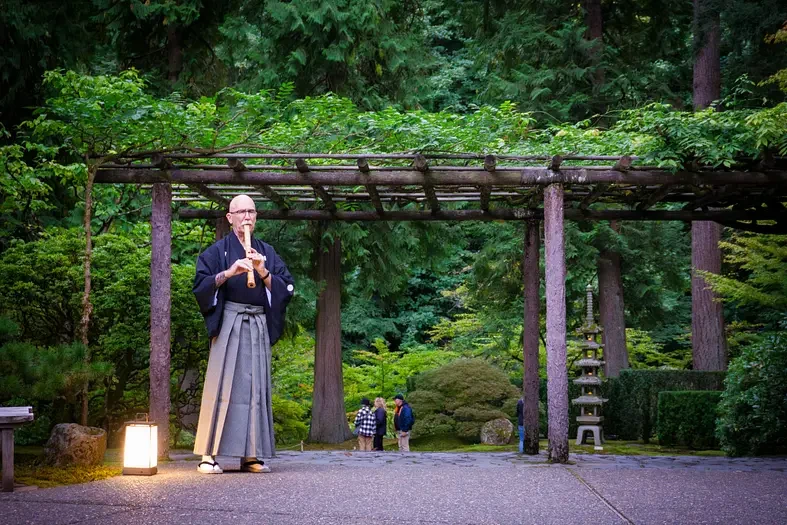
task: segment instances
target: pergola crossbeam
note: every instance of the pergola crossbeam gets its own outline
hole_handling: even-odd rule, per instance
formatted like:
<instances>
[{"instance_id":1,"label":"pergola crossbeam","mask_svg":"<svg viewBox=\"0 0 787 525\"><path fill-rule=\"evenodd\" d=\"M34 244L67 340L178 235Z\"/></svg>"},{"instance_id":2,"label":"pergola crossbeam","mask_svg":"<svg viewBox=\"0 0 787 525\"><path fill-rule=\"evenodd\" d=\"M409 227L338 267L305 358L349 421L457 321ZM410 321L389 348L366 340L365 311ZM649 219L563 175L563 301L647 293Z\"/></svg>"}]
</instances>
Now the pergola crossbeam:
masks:
<instances>
[{"instance_id":1,"label":"pergola crossbeam","mask_svg":"<svg viewBox=\"0 0 787 525\"><path fill-rule=\"evenodd\" d=\"M253 186L266 196L271 201L275 203L280 209L285 210L289 209L289 206L285 200L275 191L265 185L258 184ZM243 172L249 170L242 160L237 158L228 158L227 161L228 166L236 172Z\"/></svg>"},{"instance_id":2,"label":"pergola crossbeam","mask_svg":"<svg viewBox=\"0 0 787 525\"><path fill-rule=\"evenodd\" d=\"M544 188L552 184L561 184L563 202L570 205L565 219L590 219L602 217L627 220L716 220L745 225L755 220L785 221L784 210L770 204L787 201L787 171L773 168L782 164L745 164L760 171L719 171L692 165L692 170L673 172L651 166L637 165L635 156L527 155L425 154L318 154L238 153L206 154L185 152L154 155L133 155L99 169L95 183L135 183L145 185L164 182L171 183L175 202L214 202L223 207L238 193L246 193L259 203L272 202L279 210L272 220L287 216L293 219L317 211L319 217L352 220L391 220L397 216L405 220L479 220L475 216L502 219L540 218ZM664 215L647 213L657 202L682 204L684 215L672 210L657 210ZM397 210L411 215L390 215L396 208L410 204L427 205L422 216L414 210ZM360 204L363 211L343 213L336 206L340 201ZM324 210L297 210L292 208L320 204ZM452 210L453 205L464 203L471 209ZM613 208L598 211L596 204ZM727 214L749 212L745 217ZM318 159L312 167L306 159Z\"/></svg>"},{"instance_id":3,"label":"pergola crossbeam","mask_svg":"<svg viewBox=\"0 0 787 525\"><path fill-rule=\"evenodd\" d=\"M706 207L711 204L717 203L718 202L726 197L728 197L738 190L729 185L725 185L721 189L708 191L703 195L688 203L684 207L684 209L691 210Z\"/></svg>"},{"instance_id":4,"label":"pergola crossbeam","mask_svg":"<svg viewBox=\"0 0 787 525\"><path fill-rule=\"evenodd\" d=\"M761 172L748 172L730 171L701 173L693 172L671 172L663 170L634 170L623 172L606 169L593 170L586 168L570 170L563 168L559 172L537 167L527 167L514 171L496 171L494 176L484 170L444 170L439 167L430 167L428 178L419 171L393 167L385 171L372 171L365 175L360 170L294 173L290 172L236 172L224 169L210 170L182 170L174 169L168 172L168 180L173 183L234 184L265 184L271 186L313 185L332 186L355 186L369 184L388 186L422 186L427 183L443 186L457 185L476 186L543 186L554 183L574 185L591 185L604 183L643 186L667 184L679 185L713 186L736 185L751 187L767 185L777 185L784 189L787 185L787 171ZM101 168L96 175L96 183L137 183L142 184L162 181L162 176L158 170L127 168Z\"/></svg>"},{"instance_id":5,"label":"pergola crossbeam","mask_svg":"<svg viewBox=\"0 0 787 525\"><path fill-rule=\"evenodd\" d=\"M335 203L331 197L321 184L312 184L315 193L322 201L325 207L331 214L335 214L337 210ZM296 159L296 166L300 175L308 175L310 171L309 167L303 159Z\"/></svg>"},{"instance_id":6,"label":"pergola crossbeam","mask_svg":"<svg viewBox=\"0 0 787 525\"><path fill-rule=\"evenodd\" d=\"M222 196L216 191L201 183L190 183L188 186L207 199L219 205L222 209L226 210L229 209L230 200L229 200Z\"/></svg>"},{"instance_id":7,"label":"pergola crossbeam","mask_svg":"<svg viewBox=\"0 0 787 525\"><path fill-rule=\"evenodd\" d=\"M432 214L437 214L440 210L440 204L436 194L433 181L429 172L429 167L427 159L422 154L417 154L414 158L413 167L422 174L424 180L422 185L431 210Z\"/></svg>"},{"instance_id":8,"label":"pergola crossbeam","mask_svg":"<svg viewBox=\"0 0 787 525\"><path fill-rule=\"evenodd\" d=\"M377 213L381 216L385 213L380 196L375 185L371 184L365 184L364 186L368 194ZM358 169L364 174L368 176L370 168L367 158L359 158L357 161Z\"/></svg>"},{"instance_id":9,"label":"pergola crossbeam","mask_svg":"<svg viewBox=\"0 0 787 525\"><path fill-rule=\"evenodd\" d=\"M267 197L267 199L275 203L280 209L284 210L288 210L290 206L285 199L274 190L267 186L263 185L256 185L253 187L257 189Z\"/></svg>"},{"instance_id":10,"label":"pergola crossbeam","mask_svg":"<svg viewBox=\"0 0 787 525\"><path fill-rule=\"evenodd\" d=\"M647 198L639 203L636 208L638 210L643 211L648 209L657 203L663 200L672 190L674 186L667 184L660 187L648 195Z\"/></svg>"},{"instance_id":11,"label":"pergola crossbeam","mask_svg":"<svg viewBox=\"0 0 787 525\"><path fill-rule=\"evenodd\" d=\"M589 205L595 202L608 190L609 186L608 184L599 184L594 187L590 193L585 196L579 205L580 210L584 211L588 209Z\"/></svg>"},{"instance_id":12,"label":"pergola crossbeam","mask_svg":"<svg viewBox=\"0 0 787 525\"><path fill-rule=\"evenodd\" d=\"M487 211L481 210L451 210L441 209L436 213L418 210L388 210L383 218L374 211L337 211L334 215L326 210L310 209L292 209L285 213L279 210L258 210L258 220L329 220L333 217L339 220L356 221L377 221L381 220L394 221L443 220L461 221L472 220L522 220L543 218L543 209L515 209L499 208ZM564 214L567 220L625 220L640 221L644 220L659 221L669 220L686 221L751 221L760 220L787 221L787 212L770 210L750 211L722 210L695 211L685 210L651 210L647 211L627 210L583 210L566 208ZM217 210L186 208L179 211L179 218L186 219L214 218L223 216L224 212Z\"/></svg>"}]
</instances>

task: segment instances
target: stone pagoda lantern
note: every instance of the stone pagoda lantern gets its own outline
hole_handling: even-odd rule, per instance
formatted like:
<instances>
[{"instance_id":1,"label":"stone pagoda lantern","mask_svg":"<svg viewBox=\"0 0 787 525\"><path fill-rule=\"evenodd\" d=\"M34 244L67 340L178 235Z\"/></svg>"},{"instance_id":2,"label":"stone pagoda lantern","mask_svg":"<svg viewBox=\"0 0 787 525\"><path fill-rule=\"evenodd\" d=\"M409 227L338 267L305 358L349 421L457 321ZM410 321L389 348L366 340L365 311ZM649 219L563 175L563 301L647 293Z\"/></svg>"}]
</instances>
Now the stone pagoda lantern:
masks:
<instances>
[{"instance_id":1,"label":"stone pagoda lantern","mask_svg":"<svg viewBox=\"0 0 787 525\"><path fill-rule=\"evenodd\" d=\"M601 388L602 380L599 376L599 371L603 366L604 362L601 355L603 345L595 341L603 329L594 322L593 311L592 286L588 285L586 289L587 295L587 306L585 324L576 331L583 336L580 345L582 356L577 363L583 373L573 382L581 386L581 396L571 401L580 408L577 418L578 425L576 444L579 445L583 443L586 432L593 432L595 446L600 447L604 441L602 423L604 418L601 414L602 405L606 400L601 397Z\"/></svg>"}]
</instances>

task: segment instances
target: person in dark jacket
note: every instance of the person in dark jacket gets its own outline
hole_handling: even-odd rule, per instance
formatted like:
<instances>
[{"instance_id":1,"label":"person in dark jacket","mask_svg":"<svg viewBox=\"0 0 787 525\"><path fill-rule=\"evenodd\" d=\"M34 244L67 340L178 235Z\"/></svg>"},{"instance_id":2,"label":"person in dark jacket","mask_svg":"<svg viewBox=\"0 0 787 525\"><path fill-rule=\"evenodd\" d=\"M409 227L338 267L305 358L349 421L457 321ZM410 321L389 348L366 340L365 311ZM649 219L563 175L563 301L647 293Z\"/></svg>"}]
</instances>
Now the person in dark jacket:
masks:
<instances>
[{"instance_id":1,"label":"person in dark jacket","mask_svg":"<svg viewBox=\"0 0 787 525\"><path fill-rule=\"evenodd\" d=\"M257 473L271 471L261 458L275 456L275 442L271 400L271 347L281 335L287 306L294 292L294 281L285 264L270 245L252 237L248 249L244 246L244 228L254 231L257 214L254 201L245 194L232 198L226 218L233 230L198 256L193 291L206 324L211 343L194 449L194 453L203 456L197 471L207 474L219 474L223 471L214 458L218 455L241 458L241 471ZM248 281L255 285L249 288Z\"/></svg>"},{"instance_id":2,"label":"person in dark jacket","mask_svg":"<svg viewBox=\"0 0 787 525\"><path fill-rule=\"evenodd\" d=\"M520 398L517 403L517 414L519 437L519 444L518 449L520 454L524 453L524 434L525 436L524 427L524 403L523 398Z\"/></svg>"},{"instance_id":3,"label":"person in dark jacket","mask_svg":"<svg viewBox=\"0 0 787 525\"><path fill-rule=\"evenodd\" d=\"M373 450L378 451L383 451L383 438L387 429L387 412L385 399L381 397L376 397L374 404L376 409L374 413L376 424L376 431L373 443Z\"/></svg>"},{"instance_id":4,"label":"person in dark jacket","mask_svg":"<svg viewBox=\"0 0 787 525\"><path fill-rule=\"evenodd\" d=\"M396 405L394 417L394 426L397 433L399 449L402 452L409 452L409 446L410 432L414 423L414 419L412 410L401 394L397 394L394 399Z\"/></svg>"}]
</instances>

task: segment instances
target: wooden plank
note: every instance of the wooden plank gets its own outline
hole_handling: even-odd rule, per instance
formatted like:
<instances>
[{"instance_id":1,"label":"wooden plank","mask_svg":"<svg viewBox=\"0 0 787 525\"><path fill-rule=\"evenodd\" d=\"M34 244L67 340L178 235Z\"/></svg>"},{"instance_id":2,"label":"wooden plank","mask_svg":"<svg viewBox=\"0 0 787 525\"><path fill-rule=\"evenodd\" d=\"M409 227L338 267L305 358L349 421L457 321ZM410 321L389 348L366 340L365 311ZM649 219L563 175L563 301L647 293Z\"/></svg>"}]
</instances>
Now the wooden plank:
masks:
<instances>
[{"instance_id":1,"label":"wooden plank","mask_svg":"<svg viewBox=\"0 0 787 525\"><path fill-rule=\"evenodd\" d=\"M636 210L643 211L648 209L657 203L662 200L669 194L673 187L672 185L666 184L650 194L646 199L638 204L637 205Z\"/></svg>"},{"instance_id":2,"label":"wooden plank","mask_svg":"<svg viewBox=\"0 0 787 525\"><path fill-rule=\"evenodd\" d=\"M268 186L262 185L255 185L253 186L266 196L269 200L273 202L282 210L289 210L290 206L288 202L277 192Z\"/></svg>"},{"instance_id":3,"label":"wooden plank","mask_svg":"<svg viewBox=\"0 0 787 525\"><path fill-rule=\"evenodd\" d=\"M740 185L749 189L757 187L779 187L782 194L787 183L787 171L757 172L732 171L728 172L672 172L660 170L633 170L626 172L611 170L570 169L564 168L557 172L537 167L529 167L516 171L496 171L494 175L482 170L443 170L438 166L428 170L432 184L443 186L459 185L478 186L530 186L557 183L577 185L614 184L626 184L642 186L668 184L707 186ZM327 186L355 186L369 184L389 186L423 185L426 179L423 173L416 170L396 169L372 171L367 176L359 170L298 173L288 172L235 172L229 169L207 170L173 170L166 172L169 177L165 178L159 170L118 169L100 169L96 176L95 183L127 183L142 184L169 180L174 183L235 184L262 184L272 186L309 184Z\"/></svg>"},{"instance_id":4,"label":"wooden plank","mask_svg":"<svg viewBox=\"0 0 787 525\"><path fill-rule=\"evenodd\" d=\"M538 208L540 204L543 200L544 186L536 186L528 193L527 198L528 199L527 206L529 209Z\"/></svg>"},{"instance_id":5,"label":"wooden plank","mask_svg":"<svg viewBox=\"0 0 787 525\"><path fill-rule=\"evenodd\" d=\"M382 216L385 212L381 199L376 186L368 183L364 185L377 213ZM361 172L368 177L370 171L370 167L366 158L358 158L357 163L358 167Z\"/></svg>"},{"instance_id":6,"label":"wooden plank","mask_svg":"<svg viewBox=\"0 0 787 525\"><path fill-rule=\"evenodd\" d=\"M206 198L207 199L217 204L224 210L229 210L230 201L214 190L210 188L205 184L201 183L187 183L187 186Z\"/></svg>"},{"instance_id":7,"label":"wooden plank","mask_svg":"<svg viewBox=\"0 0 787 525\"><path fill-rule=\"evenodd\" d=\"M323 202L326 208L331 214L335 214L337 210L336 206L332 198L321 184L312 184L315 193ZM296 166L300 175L302 176L306 176L310 175L310 170L307 164L303 159L296 159Z\"/></svg>"},{"instance_id":8,"label":"wooden plank","mask_svg":"<svg viewBox=\"0 0 787 525\"><path fill-rule=\"evenodd\" d=\"M579 209L583 211L587 210L589 205L596 201L603 195L607 192L609 188L609 184L598 184L593 188L589 194L585 196L581 202L580 201Z\"/></svg>"},{"instance_id":9,"label":"wooden plank","mask_svg":"<svg viewBox=\"0 0 787 525\"><path fill-rule=\"evenodd\" d=\"M708 192L694 200L684 205L683 209L688 210L693 210L705 207L733 194L739 190L729 185L725 185L721 189L708 191Z\"/></svg>"},{"instance_id":10,"label":"wooden plank","mask_svg":"<svg viewBox=\"0 0 787 525\"><path fill-rule=\"evenodd\" d=\"M382 160L402 160L413 159L416 155L421 155L429 159L436 159L481 160L485 158L485 154L450 153L440 154L399 154L383 153L353 154L303 153L246 153L168 153L163 156L169 159L297 159L324 159L353 160L359 158ZM564 160L599 161L618 161L622 155L563 155ZM496 156L502 160L525 161L543 161L553 158L549 155L516 155L502 154ZM127 155L122 159L137 159L149 157L151 153L138 152ZM638 156L631 156L632 160L639 160ZM156 152L154 156L160 153Z\"/></svg>"},{"instance_id":11,"label":"wooden plank","mask_svg":"<svg viewBox=\"0 0 787 525\"><path fill-rule=\"evenodd\" d=\"M491 194L491 187L487 186L479 186L480 194L480 205L482 210L487 211L489 210L489 205Z\"/></svg>"},{"instance_id":12,"label":"wooden plank","mask_svg":"<svg viewBox=\"0 0 787 525\"><path fill-rule=\"evenodd\" d=\"M0 427L11 426L17 426L34 421L34 416L31 414L18 414L16 415L8 415L0 416Z\"/></svg>"},{"instance_id":13,"label":"wooden plank","mask_svg":"<svg viewBox=\"0 0 787 525\"><path fill-rule=\"evenodd\" d=\"M2 450L3 467L2 468L2 492L13 492L14 486L14 430L8 428L0 429L0 446Z\"/></svg>"},{"instance_id":14,"label":"wooden plank","mask_svg":"<svg viewBox=\"0 0 787 525\"><path fill-rule=\"evenodd\" d=\"M434 215L440 211L440 205L434 189L434 183L431 178L431 174L427 173L430 169L426 157L421 154L416 154L414 160L413 165L416 170L422 174L423 178L422 185L424 189L424 193L430 206L431 211Z\"/></svg>"},{"instance_id":15,"label":"wooden plank","mask_svg":"<svg viewBox=\"0 0 787 525\"><path fill-rule=\"evenodd\" d=\"M24 407L0 407L0 416L20 413L23 414L32 414L32 406L26 406Z\"/></svg>"},{"instance_id":16,"label":"wooden plank","mask_svg":"<svg viewBox=\"0 0 787 525\"><path fill-rule=\"evenodd\" d=\"M433 186L430 184L424 184L424 192L431 209L431 213L435 214L440 211L440 205Z\"/></svg>"},{"instance_id":17,"label":"wooden plank","mask_svg":"<svg viewBox=\"0 0 787 525\"><path fill-rule=\"evenodd\" d=\"M539 209L511 209L497 208L485 212L481 210L442 210L438 212L410 210L386 211L384 218L379 217L376 211L342 211L332 214L324 210L292 210L285 212L278 210L258 210L258 220L328 220L332 219L352 221L371 221L384 220L388 221L449 220L515 220L538 219L543 218L543 211ZM627 220L640 221L667 220L688 221L703 220L722 221L787 220L787 212L763 209L754 211L740 210L710 210L706 211L660 210L637 211L633 210L590 210L583 212L578 209L565 208L563 213L566 220ZM215 218L224 215L220 210L182 208L179 212L180 220Z\"/></svg>"}]
</instances>

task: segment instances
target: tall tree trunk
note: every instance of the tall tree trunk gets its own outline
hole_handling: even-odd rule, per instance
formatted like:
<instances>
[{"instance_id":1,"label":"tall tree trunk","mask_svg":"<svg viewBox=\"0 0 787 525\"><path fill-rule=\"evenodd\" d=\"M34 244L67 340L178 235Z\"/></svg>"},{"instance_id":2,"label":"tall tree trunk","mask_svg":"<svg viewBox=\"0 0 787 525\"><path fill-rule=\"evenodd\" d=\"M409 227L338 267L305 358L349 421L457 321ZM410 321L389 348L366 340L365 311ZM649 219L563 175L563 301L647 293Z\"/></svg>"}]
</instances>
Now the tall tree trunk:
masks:
<instances>
[{"instance_id":1,"label":"tall tree trunk","mask_svg":"<svg viewBox=\"0 0 787 525\"><path fill-rule=\"evenodd\" d=\"M599 293L599 305L600 321L603 328L602 339L604 346L603 354L605 363L604 370L606 377L618 377L620 370L629 367L629 361L626 343L624 302L621 272L621 257L618 252L607 248L600 253L597 263L598 267ZM614 231L619 232L619 226L617 221L611 221L610 226Z\"/></svg>"},{"instance_id":2,"label":"tall tree trunk","mask_svg":"<svg viewBox=\"0 0 787 525\"><path fill-rule=\"evenodd\" d=\"M547 359L548 437L548 454L551 462L567 463L569 455L568 440L569 418L566 334L566 276L564 234L564 199L562 184L551 184L546 188L544 198L544 211L546 266L546 314L547 332L546 337Z\"/></svg>"},{"instance_id":3,"label":"tall tree trunk","mask_svg":"<svg viewBox=\"0 0 787 525\"><path fill-rule=\"evenodd\" d=\"M89 329L93 306L91 300L91 288L92 284L91 275L92 253L92 190L99 163L94 164L86 157L87 177L85 196L84 226L86 238L84 268L84 289L82 301L82 314L80 324L80 339L85 348L84 362L86 366L90 363L89 342ZM80 424L86 426L88 422L89 383L86 379L82 389L81 396Z\"/></svg>"},{"instance_id":4,"label":"tall tree trunk","mask_svg":"<svg viewBox=\"0 0 787 525\"><path fill-rule=\"evenodd\" d=\"M524 370L523 387L525 440L524 445L524 452L528 454L539 454L539 336L540 328L539 324L540 304L539 289L540 285L539 254L540 244L539 221L527 221L526 226L523 262L523 275L525 308L523 330L523 366Z\"/></svg>"},{"instance_id":5,"label":"tall tree trunk","mask_svg":"<svg viewBox=\"0 0 787 525\"><path fill-rule=\"evenodd\" d=\"M151 323L149 373L150 383L150 418L158 427L158 453L160 458L167 458L169 445L170 383L170 353L171 269L171 208L172 186L167 183L154 183L152 197L151 234L152 239L151 252L151 276L150 305Z\"/></svg>"},{"instance_id":6,"label":"tall tree trunk","mask_svg":"<svg viewBox=\"0 0 787 525\"><path fill-rule=\"evenodd\" d=\"M722 304L718 302L716 294L710 290L704 278L697 273L697 269L718 274L721 270L721 255L719 244L722 228L718 223L707 221L692 222L692 346L693 366L694 370L727 370L727 352Z\"/></svg>"},{"instance_id":7,"label":"tall tree trunk","mask_svg":"<svg viewBox=\"0 0 787 525\"><path fill-rule=\"evenodd\" d=\"M183 53L181 37L181 32L175 25L169 24L167 31L167 37L168 41L167 45L168 55L168 78L171 84L178 82L183 66Z\"/></svg>"},{"instance_id":8,"label":"tall tree trunk","mask_svg":"<svg viewBox=\"0 0 787 525\"><path fill-rule=\"evenodd\" d=\"M719 274L721 267L721 251L718 244L721 237L722 227L717 223L702 221L692 223L692 344L693 366L695 370L725 370L727 365L727 354L722 305L718 302L715 294L710 290L706 281L695 271L700 270ZM720 17L717 7L712 0L694 0L694 66L693 101L695 109L704 109L720 97Z\"/></svg>"},{"instance_id":9,"label":"tall tree trunk","mask_svg":"<svg viewBox=\"0 0 787 525\"><path fill-rule=\"evenodd\" d=\"M714 0L694 0L693 38L694 48L693 93L693 103L695 109L705 109L714 101L720 99L720 17L718 7Z\"/></svg>"},{"instance_id":10,"label":"tall tree trunk","mask_svg":"<svg viewBox=\"0 0 787 525\"><path fill-rule=\"evenodd\" d=\"M344 400L341 343L341 242L337 236L328 251L323 251L318 244L317 265L317 283L323 287L317 301L316 338L313 402L309 438L311 442L340 443L352 437L347 421Z\"/></svg>"},{"instance_id":11,"label":"tall tree trunk","mask_svg":"<svg viewBox=\"0 0 787 525\"><path fill-rule=\"evenodd\" d=\"M599 65L602 59L603 41L603 19L601 5L601 0L583 0L582 3L584 14L585 24L587 28L586 39L594 43L591 49L591 59L596 68L592 79L595 93L605 84L605 72L602 66Z\"/></svg>"}]
</instances>

